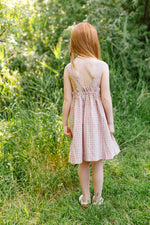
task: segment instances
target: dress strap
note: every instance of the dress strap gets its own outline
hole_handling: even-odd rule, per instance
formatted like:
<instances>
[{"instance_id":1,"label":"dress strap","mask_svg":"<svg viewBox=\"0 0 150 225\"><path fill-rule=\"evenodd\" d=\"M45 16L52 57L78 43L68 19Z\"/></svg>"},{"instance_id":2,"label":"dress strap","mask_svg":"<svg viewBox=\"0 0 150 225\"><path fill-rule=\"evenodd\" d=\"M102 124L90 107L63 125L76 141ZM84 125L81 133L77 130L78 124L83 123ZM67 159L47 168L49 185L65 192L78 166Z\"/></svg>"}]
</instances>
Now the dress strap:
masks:
<instances>
[{"instance_id":1,"label":"dress strap","mask_svg":"<svg viewBox=\"0 0 150 225\"><path fill-rule=\"evenodd\" d=\"M74 73L70 62L66 67L68 70L71 77L75 84L77 89L81 90L82 88L82 87L79 82L79 81L74 75Z\"/></svg>"},{"instance_id":2,"label":"dress strap","mask_svg":"<svg viewBox=\"0 0 150 225\"><path fill-rule=\"evenodd\" d=\"M101 63L98 63L96 73L94 79L93 77L93 81L91 85L91 86L96 87L94 86L99 86L102 74L102 67Z\"/></svg>"}]
</instances>

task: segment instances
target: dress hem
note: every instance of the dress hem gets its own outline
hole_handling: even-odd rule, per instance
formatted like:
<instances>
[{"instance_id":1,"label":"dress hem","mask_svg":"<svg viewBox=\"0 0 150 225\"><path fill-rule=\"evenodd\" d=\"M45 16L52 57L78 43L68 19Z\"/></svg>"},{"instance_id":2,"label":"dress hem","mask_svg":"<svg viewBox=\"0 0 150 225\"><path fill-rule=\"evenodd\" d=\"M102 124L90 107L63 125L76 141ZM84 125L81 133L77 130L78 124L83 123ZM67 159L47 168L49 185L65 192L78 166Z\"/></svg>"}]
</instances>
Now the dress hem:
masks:
<instances>
[{"instance_id":1,"label":"dress hem","mask_svg":"<svg viewBox=\"0 0 150 225\"><path fill-rule=\"evenodd\" d=\"M104 157L106 158L102 157L104 158L100 158L97 160L84 160L86 162L95 162L101 160L111 160L112 159L120 153L122 151L120 151L111 157L106 157L108 158ZM82 162L74 163L71 161L69 161L70 163L75 165L80 164L82 164L83 161Z\"/></svg>"}]
</instances>

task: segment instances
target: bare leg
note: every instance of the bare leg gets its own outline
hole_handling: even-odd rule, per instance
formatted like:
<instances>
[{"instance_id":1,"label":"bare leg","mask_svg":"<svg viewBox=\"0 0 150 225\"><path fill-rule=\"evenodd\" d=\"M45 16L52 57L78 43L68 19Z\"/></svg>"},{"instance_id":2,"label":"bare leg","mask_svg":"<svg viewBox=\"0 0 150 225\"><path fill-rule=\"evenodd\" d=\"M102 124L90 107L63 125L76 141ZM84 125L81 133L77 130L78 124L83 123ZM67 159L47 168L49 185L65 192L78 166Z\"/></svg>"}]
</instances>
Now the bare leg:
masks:
<instances>
[{"instance_id":1,"label":"bare leg","mask_svg":"<svg viewBox=\"0 0 150 225\"><path fill-rule=\"evenodd\" d=\"M92 179L94 187L94 196L95 196L94 200L96 200L96 197L101 196L102 192L103 182L103 160L98 160L100 161L91 162L92 164Z\"/></svg>"},{"instance_id":2,"label":"bare leg","mask_svg":"<svg viewBox=\"0 0 150 225\"><path fill-rule=\"evenodd\" d=\"M90 162L86 162L84 160L82 164L79 164L78 171L79 178L82 191L83 195L83 201L85 201L85 202L89 200L90 200L89 184L90 182L90 172L89 168Z\"/></svg>"}]
</instances>

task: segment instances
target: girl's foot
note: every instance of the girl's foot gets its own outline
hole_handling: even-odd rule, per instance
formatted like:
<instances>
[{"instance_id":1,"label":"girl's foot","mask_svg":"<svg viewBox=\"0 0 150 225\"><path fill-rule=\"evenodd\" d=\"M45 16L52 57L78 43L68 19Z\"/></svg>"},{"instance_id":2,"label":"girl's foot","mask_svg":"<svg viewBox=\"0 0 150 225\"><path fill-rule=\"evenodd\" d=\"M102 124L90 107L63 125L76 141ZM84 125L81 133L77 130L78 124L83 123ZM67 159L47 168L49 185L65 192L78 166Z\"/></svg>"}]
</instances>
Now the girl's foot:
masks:
<instances>
[{"instance_id":1,"label":"girl's foot","mask_svg":"<svg viewBox=\"0 0 150 225\"><path fill-rule=\"evenodd\" d=\"M79 202L81 205L83 209L87 209L89 204L91 203L91 200L89 200L85 202L83 200L83 196L82 194L79 198Z\"/></svg>"},{"instance_id":2,"label":"girl's foot","mask_svg":"<svg viewBox=\"0 0 150 225\"><path fill-rule=\"evenodd\" d=\"M100 196L95 199L95 197L94 195L92 200L93 204L94 205L98 205L98 206L102 204L104 200L102 196Z\"/></svg>"}]
</instances>

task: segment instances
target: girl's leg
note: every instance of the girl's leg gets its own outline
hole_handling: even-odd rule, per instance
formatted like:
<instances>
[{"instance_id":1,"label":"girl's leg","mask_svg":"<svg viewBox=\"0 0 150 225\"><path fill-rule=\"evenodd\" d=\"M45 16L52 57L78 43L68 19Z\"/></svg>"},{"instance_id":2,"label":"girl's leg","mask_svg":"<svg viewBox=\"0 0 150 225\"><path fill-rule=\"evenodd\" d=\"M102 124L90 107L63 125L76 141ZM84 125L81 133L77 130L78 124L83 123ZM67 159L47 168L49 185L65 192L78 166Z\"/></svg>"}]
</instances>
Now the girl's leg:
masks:
<instances>
[{"instance_id":1,"label":"girl's leg","mask_svg":"<svg viewBox=\"0 0 150 225\"><path fill-rule=\"evenodd\" d=\"M96 197L101 196L102 192L103 182L103 160L99 160L99 161L90 162L92 163L92 178L94 189L94 193L95 199L93 200L96 200Z\"/></svg>"},{"instance_id":2,"label":"girl's leg","mask_svg":"<svg viewBox=\"0 0 150 225\"><path fill-rule=\"evenodd\" d=\"M85 201L85 202L89 200L90 200L89 184L90 182L90 172L89 168L90 162L86 162L84 160L82 164L79 164L78 171L79 178L82 191L83 195L83 201Z\"/></svg>"}]
</instances>

